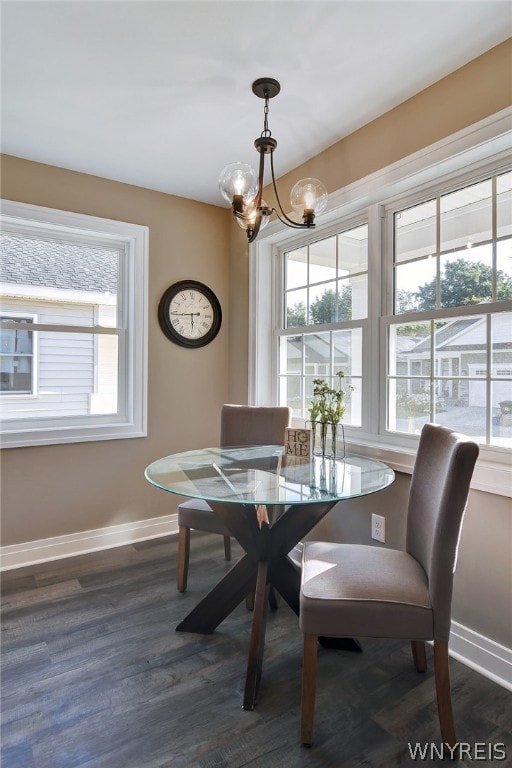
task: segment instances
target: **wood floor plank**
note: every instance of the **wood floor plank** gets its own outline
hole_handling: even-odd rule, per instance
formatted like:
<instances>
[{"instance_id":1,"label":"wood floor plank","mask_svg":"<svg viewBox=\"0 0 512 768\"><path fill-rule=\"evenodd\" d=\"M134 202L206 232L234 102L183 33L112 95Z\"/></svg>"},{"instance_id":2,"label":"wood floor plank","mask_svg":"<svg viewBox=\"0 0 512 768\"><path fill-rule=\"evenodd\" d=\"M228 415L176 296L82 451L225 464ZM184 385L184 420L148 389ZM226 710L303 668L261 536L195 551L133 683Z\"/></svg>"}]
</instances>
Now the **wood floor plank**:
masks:
<instances>
[{"instance_id":1,"label":"wood floor plank","mask_svg":"<svg viewBox=\"0 0 512 768\"><path fill-rule=\"evenodd\" d=\"M284 601L267 618L264 670L256 710L241 710L252 618L242 602L210 636L175 632L176 625L231 566L224 561L221 536L192 534L189 586L186 593L178 593L175 585L176 541L170 537L3 573L2 582L2 768L284 768L388 768L411 764L407 742L440 742L435 697L431 649L427 648L428 671L420 676L414 667L408 642L364 640L361 655L319 648L317 701L313 747L307 751L299 745L299 723L302 640L296 616ZM450 660L454 710L460 737L470 742L491 740L506 743L512 765L512 737L509 731L510 693L458 662ZM233 563L242 556L240 546L233 544Z\"/></svg>"}]
</instances>

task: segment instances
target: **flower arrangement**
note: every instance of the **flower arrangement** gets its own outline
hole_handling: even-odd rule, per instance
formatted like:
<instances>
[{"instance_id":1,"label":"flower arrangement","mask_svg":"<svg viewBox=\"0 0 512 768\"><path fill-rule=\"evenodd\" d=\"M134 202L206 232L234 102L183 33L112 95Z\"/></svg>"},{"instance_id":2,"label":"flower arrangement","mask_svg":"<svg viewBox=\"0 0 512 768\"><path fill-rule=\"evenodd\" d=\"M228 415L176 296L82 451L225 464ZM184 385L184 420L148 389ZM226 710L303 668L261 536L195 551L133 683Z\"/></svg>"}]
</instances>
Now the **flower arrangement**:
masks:
<instances>
[{"instance_id":1,"label":"flower arrangement","mask_svg":"<svg viewBox=\"0 0 512 768\"><path fill-rule=\"evenodd\" d=\"M321 455L326 455L327 428L330 424L332 443L332 454L336 455L337 426L342 420L346 410L349 394L355 389L350 384L345 391L342 387L343 371L339 371L335 374L338 379L337 386L331 387L325 379L313 379L313 399L309 407L310 420L313 426L313 439L315 443L315 428L317 423L320 423Z\"/></svg>"},{"instance_id":2,"label":"flower arrangement","mask_svg":"<svg viewBox=\"0 0 512 768\"><path fill-rule=\"evenodd\" d=\"M309 407L310 418L312 422L316 422L338 424L342 419L345 413L347 405L346 401L344 402L346 391L342 389L341 383L344 376L344 371L339 371L335 374L338 379L337 387L331 388L325 379L313 379L313 399ZM349 392L353 391L354 387L350 385L347 388Z\"/></svg>"}]
</instances>

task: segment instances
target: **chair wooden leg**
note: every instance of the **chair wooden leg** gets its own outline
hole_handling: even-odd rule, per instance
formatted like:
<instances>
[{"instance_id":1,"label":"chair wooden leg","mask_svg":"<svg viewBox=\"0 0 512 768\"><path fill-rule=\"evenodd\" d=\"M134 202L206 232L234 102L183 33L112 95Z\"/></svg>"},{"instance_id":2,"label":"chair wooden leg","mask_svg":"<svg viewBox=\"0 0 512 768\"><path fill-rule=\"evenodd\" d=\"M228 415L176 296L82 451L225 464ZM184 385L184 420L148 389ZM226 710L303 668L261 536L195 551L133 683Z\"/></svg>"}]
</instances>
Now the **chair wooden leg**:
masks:
<instances>
[{"instance_id":1,"label":"chair wooden leg","mask_svg":"<svg viewBox=\"0 0 512 768\"><path fill-rule=\"evenodd\" d=\"M448 643L444 641L434 640L434 647L435 677L437 700L442 741L453 749L457 743L452 707L449 668Z\"/></svg>"},{"instance_id":2,"label":"chair wooden leg","mask_svg":"<svg viewBox=\"0 0 512 768\"><path fill-rule=\"evenodd\" d=\"M224 544L225 560L230 562L231 558L231 541L230 537L226 536L224 536Z\"/></svg>"},{"instance_id":3,"label":"chair wooden leg","mask_svg":"<svg viewBox=\"0 0 512 768\"><path fill-rule=\"evenodd\" d=\"M419 641L411 640L411 646L414 663L417 671L420 672L425 672L427 668L425 645L424 641Z\"/></svg>"},{"instance_id":4,"label":"chair wooden leg","mask_svg":"<svg viewBox=\"0 0 512 768\"><path fill-rule=\"evenodd\" d=\"M311 746L312 740L316 688L317 666L317 636L308 634L304 634L303 658L302 681L301 714L301 743L307 747Z\"/></svg>"},{"instance_id":5,"label":"chair wooden leg","mask_svg":"<svg viewBox=\"0 0 512 768\"><path fill-rule=\"evenodd\" d=\"M178 591L182 592L186 591L188 574L190 547L190 529L185 527L180 526L178 534L178 555L177 578L177 587Z\"/></svg>"}]
</instances>

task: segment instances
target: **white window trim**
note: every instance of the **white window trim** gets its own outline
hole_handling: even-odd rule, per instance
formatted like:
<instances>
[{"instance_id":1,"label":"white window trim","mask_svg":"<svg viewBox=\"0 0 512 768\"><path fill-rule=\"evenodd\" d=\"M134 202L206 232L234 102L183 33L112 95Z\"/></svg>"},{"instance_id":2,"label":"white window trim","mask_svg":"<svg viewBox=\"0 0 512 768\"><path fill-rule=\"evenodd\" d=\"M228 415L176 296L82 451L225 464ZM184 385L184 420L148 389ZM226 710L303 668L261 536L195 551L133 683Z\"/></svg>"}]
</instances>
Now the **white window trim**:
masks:
<instances>
[{"instance_id":1,"label":"white window trim","mask_svg":"<svg viewBox=\"0 0 512 768\"><path fill-rule=\"evenodd\" d=\"M510 155L512 141L512 108L508 108L488 118L356 182L330 195L328 209L307 240L313 240L326 237L344 220L365 208L375 225L384 215L383 200L388 205L414 189L420 194L422 189L460 175L465 169L474 173L480 168L501 165ZM279 222L273 222L249 249L249 350L248 373L249 382L248 401L252 405L277 403L277 354L274 343L274 331L278 326L281 277L277 255L284 247L297 247L297 237ZM369 377L369 432L345 430L351 451L379 458L398 471L412 473L418 437L379 433L378 421L385 395L381 390L381 375ZM509 451L490 450L482 448L471 486L486 492L512 497L512 470ZM380 372L385 370L385 347L380 343L381 331L380 311L370 326L369 353L375 361L380 354ZM370 294L370 299L383 307L390 306L389 281L382 280L381 296ZM369 255L370 270L380 269L379 249L376 245ZM370 280L370 291L375 291L376 281ZM383 238L383 225L379 229Z\"/></svg>"},{"instance_id":2,"label":"white window trim","mask_svg":"<svg viewBox=\"0 0 512 768\"><path fill-rule=\"evenodd\" d=\"M118 412L116 416L108 415L50 419L21 419L14 423L5 421L0 447L4 448L143 437L147 435L147 372L148 250L149 229L145 226L4 200L0 202L2 226L15 227L18 231L59 230L65 235L90 234L90 241L96 245L99 241L124 248L128 257L120 272L120 297L127 297L127 302L119 301L118 329L94 328L94 333L117 333L119 341L120 381ZM47 326L49 330L77 331L76 327L59 326Z\"/></svg>"}]
</instances>

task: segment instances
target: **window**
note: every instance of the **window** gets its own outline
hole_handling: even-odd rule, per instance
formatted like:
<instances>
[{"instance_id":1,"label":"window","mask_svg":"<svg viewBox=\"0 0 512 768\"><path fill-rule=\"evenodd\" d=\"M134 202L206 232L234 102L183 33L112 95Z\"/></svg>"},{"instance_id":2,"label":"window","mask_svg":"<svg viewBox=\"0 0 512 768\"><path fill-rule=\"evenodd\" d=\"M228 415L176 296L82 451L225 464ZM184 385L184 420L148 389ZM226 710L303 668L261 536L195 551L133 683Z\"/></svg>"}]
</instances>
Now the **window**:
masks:
<instances>
[{"instance_id":1,"label":"window","mask_svg":"<svg viewBox=\"0 0 512 768\"><path fill-rule=\"evenodd\" d=\"M474 435L482 447L473 485L485 491L510 495L510 450L512 446L512 243L512 203L509 116L501 113L331 194L328 209L313 231L290 232L275 222L250 248L249 403L258 404L279 403L292 405L295 425L307 422L312 380L315 376L330 379L340 368L355 387L344 422L347 442L352 451L381 457L398 471L412 471L421 424L432 419ZM353 246L344 255L343 243Z\"/></svg>"},{"instance_id":2,"label":"window","mask_svg":"<svg viewBox=\"0 0 512 768\"><path fill-rule=\"evenodd\" d=\"M0 323L6 323L10 322L20 327L10 330L0 330L0 396L12 394L32 394L34 390L33 363L33 331L22 329L34 321L33 317L14 316L0 315Z\"/></svg>"},{"instance_id":3,"label":"window","mask_svg":"<svg viewBox=\"0 0 512 768\"><path fill-rule=\"evenodd\" d=\"M284 284L282 305L284 310L283 327L279 332L279 375L280 403L291 406L295 416L306 416L313 394L313 381L317 378L324 378L333 385L338 371L344 372L343 388L348 394L352 388L344 419L345 423L359 426L361 422L362 352L368 312L368 225L364 223L343 230L326 238L283 252Z\"/></svg>"},{"instance_id":4,"label":"window","mask_svg":"<svg viewBox=\"0 0 512 768\"><path fill-rule=\"evenodd\" d=\"M505 406L512 404L512 378L503 373L512 362L512 314L506 311L512 299L512 173L507 171L411 205L394 205L388 209L387 226L392 232L392 253L383 252L382 275L392 263L392 312L381 317L388 331L384 341L387 351L385 412L380 418L380 431L418 435L424 422L434 421L465 432L485 445L512 447L512 424ZM344 419L345 426L371 428L361 406L372 395L368 374L372 362L364 366L363 350L368 344L369 238L378 234L365 223L342 229L328 237L281 251L283 278L281 327L277 330L278 352L279 403L291 406L295 416L307 419L315 378L326 378L332 385L337 371L343 371L346 391L351 393Z\"/></svg>"},{"instance_id":5,"label":"window","mask_svg":"<svg viewBox=\"0 0 512 768\"><path fill-rule=\"evenodd\" d=\"M0 240L0 360L1 370L0 409L3 447L141 436L145 434L147 261L147 228L129 224L13 203L3 202Z\"/></svg>"},{"instance_id":6,"label":"window","mask_svg":"<svg viewBox=\"0 0 512 768\"><path fill-rule=\"evenodd\" d=\"M512 172L497 174L406 207L391 207L387 222L393 233L394 313L386 318L388 358L387 367L387 430L417 434L426 421L436 421L474 436L481 444L512 447L512 424L502 405L512 401L512 377L505 372L512 362L512 314L508 311L512 297Z\"/></svg>"}]
</instances>

